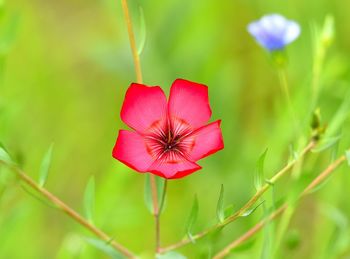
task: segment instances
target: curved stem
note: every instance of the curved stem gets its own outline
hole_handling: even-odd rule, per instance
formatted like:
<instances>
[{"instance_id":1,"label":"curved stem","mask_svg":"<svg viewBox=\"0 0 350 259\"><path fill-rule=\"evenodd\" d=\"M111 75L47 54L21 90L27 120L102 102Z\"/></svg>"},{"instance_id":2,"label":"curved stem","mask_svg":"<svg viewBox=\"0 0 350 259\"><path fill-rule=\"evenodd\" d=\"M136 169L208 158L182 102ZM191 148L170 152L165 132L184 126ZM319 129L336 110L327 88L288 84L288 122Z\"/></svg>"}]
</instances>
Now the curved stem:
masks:
<instances>
[{"instance_id":1,"label":"curved stem","mask_svg":"<svg viewBox=\"0 0 350 259\"><path fill-rule=\"evenodd\" d=\"M284 175L297 163L298 159L295 159L289 163L284 167L277 173L260 189L256 193L252 198L235 213L229 217L224 221L213 226L197 234L192 236L192 239L185 239L179 242L160 249L160 252L163 253L179 248L188 244L192 242L203 237L217 229L222 227L234 221L248 211L270 187L272 185L279 179ZM300 152L299 158L305 156L316 144L315 140L313 140Z\"/></svg>"},{"instance_id":2,"label":"curved stem","mask_svg":"<svg viewBox=\"0 0 350 259\"><path fill-rule=\"evenodd\" d=\"M291 98L289 90L288 80L287 78L287 74L285 69L282 68L278 70L278 74L282 90L283 94L284 93L287 103L288 108L290 113L291 118L293 121L294 126L297 133L300 133L300 129L299 126L300 126L297 119L294 108Z\"/></svg>"},{"instance_id":3,"label":"curved stem","mask_svg":"<svg viewBox=\"0 0 350 259\"><path fill-rule=\"evenodd\" d=\"M229 254L232 250L242 244L258 232L269 222L273 220L284 213L288 207L287 202L283 205L266 218L262 220L242 235L227 246L221 251L212 258L219 259L223 258ZM311 193L313 189L319 185L331 175L337 167L338 168L345 160L346 162L346 157L343 155L330 165L321 173L304 189L299 198L300 199L306 195Z\"/></svg>"},{"instance_id":4,"label":"curved stem","mask_svg":"<svg viewBox=\"0 0 350 259\"><path fill-rule=\"evenodd\" d=\"M18 176L24 182L33 189L43 195L47 199L51 202L72 219L85 228L91 232L102 240L109 244L116 250L128 258L137 258L134 254L126 248L117 242L111 237L101 230L89 222L73 209L70 207L56 196L44 188L39 186L36 182L20 169L16 167L4 164L13 170Z\"/></svg>"},{"instance_id":5,"label":"curved stem","mask_svg":"<svg viewBox=\"0 0 350 259\"><path fill-rule=\"evenodd\" d=\"M133 30L132 23L130 16L129 11L127 0L121 0L124 14L125 21L127 26L128 33L130 45L133 57L134 65L136 74L137 82L138 83L142 83L142 72L141 68L140 59L137 49Z\"/></svg>"}]
</instances>

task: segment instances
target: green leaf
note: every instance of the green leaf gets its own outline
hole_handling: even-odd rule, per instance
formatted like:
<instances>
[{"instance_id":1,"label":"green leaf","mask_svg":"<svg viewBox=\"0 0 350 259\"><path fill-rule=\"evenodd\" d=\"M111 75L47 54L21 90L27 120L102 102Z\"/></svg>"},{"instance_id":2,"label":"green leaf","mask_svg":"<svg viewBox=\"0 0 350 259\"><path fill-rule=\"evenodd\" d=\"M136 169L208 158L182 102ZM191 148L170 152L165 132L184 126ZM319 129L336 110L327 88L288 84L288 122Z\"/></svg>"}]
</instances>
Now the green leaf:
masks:
<instances>
[{"instance_id":1,"label":"green leaf","mask_svg":"<svg viewBox=\"0 0 350 259\"><path fill-rule=\"evenodd\" d=\"M254 183L256 190L260 190L264 183L264 162L266 157L267 151L269 149L266 149L260 157L257 163L256 168L254 180Z\"/></svg>"},{"instance_id":2,"label":"green leaf","mask_svg":"<svg viewBox=\"0 0 350 259\"><path fill-rule=\"evenodd\" d=\"M322 43L326 46L324 47L329 47L332 43L334 39L335 30L334 27L334 18L333 16L328 14L326 17L322 30L322 36L321 34Z\"/></svg>"},{"instance_id":3,"label":"green leaf","mask_svg":"<svg viewBox=\"0 0 350 259\"><path fill-rule=\"evenodd\" d=\"M89 180L85 190L84 197L84 210L86 219L90 222L93 222L93 217L95 198L95 181L93 175Z\"/></svg>"},{"instance_id":4,"label":"green leaf","mask_svg":"<svg viewBox=\"0 0 350 259\"><path fill-rule=\"evenodd\" d=\"M0 161L8 165L14 165L14 163L10 156L2 144L0 142Z\"/></svg>"},{"instance_id":5,"label":"green leaf","mask_svg":"<svg viewBox=\"0 0 350 259\"><path fill-rule=\"evenodd\" d=\"M53 143L52 143L49 148L45 155L44 155L43 159L41 163L39 177L39 186L42 187L45 185L48 175L51 164L52 159L53 145L54 147Z\"/></svg>"},{"instance_id":6,"label":"green leaf","mask_svg":"<svg viewBox=\"0 0 350 259\"><path fill-rule=\"evenodd\" d=\"M27 188L26 185L21 185L22 189L28 194L38 201L47 206L52 208L57 209L58 207L58 206L43 197L42 198L42 194L32 190L32 189Z\"/></svg>"},{"instance_id":7,"label":"green leaf","mask_svg":"<svg viewBox=\"0 0 350 259\"><path fill-rule=\"evenodd\" d=\"M217 204L217 208L216 213L218 221L221 223L225 220L224 202L224 188L223 183L221 186L219 198Z\"/></svg>"},{"instance_id":8,"label":"green leaf","mask_svg":"<svg viewBox=\"0 0 350 259\"><path fill-rule=\"evenodd\" d=\"M226 206L224 210L224 215L225 219L230 216L233 215L234 211L234 206L235 205L231 204L227 206Z\"/></svg>"},{"instance_id":9,"label":"green leaf","mask_svg":"<svg viewBox=\"0 0 350 259\"><path fill-rule=\"evenodd\" d=\"M125 257L119 253L109 245L109 243L98 239L86 237L85 239L87 242L89 244L99 250L105 254L109 256L113 259L122 259Z\"/></svg>"},{"instance_id":10,"label":"green leaf","mask_svg":"<svg viewBox=\"0 0 350 259\"><path fill-rule=\"evenodd\" d=\"M312 152L316 153L324 151L330 148L336 144L341 138L341 136L335 136L337 137L333 137L323 138L317 146L313 150L312 148Z\"/></svg>"},{"instance_id":11,"label":"green leaf","mask_svg":"<svg viewBox=\"0 0 350 259\"><path fill-rule=\"evenodd\" d=\"M151 176L150 174L146 174L145 183L145 187L144 198L145 204L148 210L153 214L154 212L153 201L152 197L153 197L151 181ZM165 181L164 179L160 177L154 176L156 181L157 194L158 200L158 207L159 205L162 210L164 207L165 206L160 206L164 204L163 197L164 196L163 194ZM160 213L162 211L161 209Z\"/></svg>"},{"instance_id":12,"label":"green leaf","mask_svg":"<svg viewBox=\"0 0 350 259\"><path fill-rule=\"evenodd\" d=\"M248 210L241 215L239 216L244 217L246 217L250 215L254 212L255 212L255 210L261 206L265 201L261 201L260 203L251 209Z\"/></svg>"},{"instance_id":13,"label":"green leaf","mask_svg":"<svg viewBox=\"0 0 350 259\"><path fill-rule=\"evenodd\" d=\"M350 165L350 150L347 150L345 153L348 163L349 167Z\"/></svg>"},{"instance_id":14,"label":"green leaf","mask_svg":"<svg viewBox=\"0 0 350 259\"><path fill-rule=\"evenodd\" d=\"M146 40L146 35L147 37L146 30L146 26L144 14L142 7L139 7L140 17L140 39L139 44L137 49L138 55L141 55L143 51Z\"/></svg>"},{"instance_id":15,"label":"green leaf","mask_svg":"<svg viewBox=\"0 0 350 259\"><path fill-rule=\"evenodd\" d=\"M184 259L188 258L183 255L177 252L171 251L169 252L168 252L164 254L158 254L156 255L156 259Z\"/></svg>"},{"instance_id":16,"label":"green leaf","mask_svg":"<svg viewBox=\"0 0 350 259\"><path fill-rule=\"evenodd\" d=\"M197 219L198 215L199 206L197 197L195 194L194 200L191 211L189 217L187 221L186 228L186 233L189 238L194 244L194 240L192 238L192 233L191 235L192 229Z\"/></svg>"}]
</instances>

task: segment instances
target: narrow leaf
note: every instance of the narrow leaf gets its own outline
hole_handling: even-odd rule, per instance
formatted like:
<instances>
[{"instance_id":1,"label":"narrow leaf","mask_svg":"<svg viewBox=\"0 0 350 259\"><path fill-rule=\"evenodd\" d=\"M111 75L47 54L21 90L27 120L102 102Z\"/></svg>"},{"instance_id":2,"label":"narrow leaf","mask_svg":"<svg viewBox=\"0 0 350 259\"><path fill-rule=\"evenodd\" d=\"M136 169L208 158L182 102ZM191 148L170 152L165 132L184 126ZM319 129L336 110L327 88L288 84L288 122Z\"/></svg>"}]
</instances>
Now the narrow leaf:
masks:
<instances>
[{"instance_id":1,"label":"narrow leaf","mask_svg":"<svg viewBox=\"0 0 350 259\"><path fill-rule=\"evenodd\" d=\"M42 187L45 185L48 175L51 164L52 158L53 147L53 143L52 143L49 148L45 155L44 155L43 159L41 163L39 177L39 186Z\"/></svg>"},{"instance_id":2,"label":"narrow leaf","mask_svg":"<svg viewBox=\"0 0 350 259\"><path fill-rule=\"evenodd\" d=\"M141 55L144 48L144 47L146 40L146 35L147 37L146 30L146 26L144 14L142 7L139 7L140 17L140 38L139 45L137 49L138 55Z\"/></svg>"},{"instance_id":3,"label":"narrow leaf","mask_svg":"<svg viewBox=\"0 0 350 259\"><path fill-rule=\"evenodd\" d=\"M13 165L14 163L10 156L2 144L0 142L0 161L9 165Z\"/></svg>"},{"instance_id":4,"label":"narrow leaf","mask_svg":"<svg viewBox=\"0 0 350 259\"><path fill-rule=\"evenodd\" d=\"M336 144L338 143L338 142L341 138L341 136L337 136L335 137L323 138L319 144L318 145L318 146L313 149L312 148L312 152L316 153L324 151L330 148Z\"/></svg>"},{"instance_id":5,"label":"narrow leaf","mask_svg":"<svg viewBox=\"0 0 350 259\"><path fill-rule=\"evenodd\" d=\"M156 259L184 259L188 258L183 255L177 252L171 251L169 252L168 252L164 254L158 254L156 255Z\"/></svg>"},{"instance_id":6,"label":"narrow leaf","mask_svg":"<svg viewBox=\"0 0 350 259\"><path fill-rule=\"evenodd\" d=\"M260 157L257 163L256 168L254 180L255 187L258 191L263 186L264 182L264 163L266 156L267 152L267 148Z\"/></svg>"},{"instance_id":7,"label":"narrow leaf","mask_svg":"<svg viewBox=\"0 0 350 259\"><path fill-rule=\"evenodd\" d=\"M26 185L21 185L22 189L28 194L43 204L49 207L57 209L58 207L58 206L46 199L40 196L41 195L40 193L36 193L31 189L27 188Z\"/></svg>"},{"instance_id":8,"label":"narrow leaf","mask_svg":"<svg viewBox=\"0 0 350 259\"><path fill-rule=\"evenodd\" d=\"M217 208L216 212L217 218L220 223L224 221L225 219L224 202L224 188L223 183L221 186L219 198L217 204Z\"/></svg>"},{"instance_id":9,"label":"narrow leaf","mask_svg":"<svg viewBox=\"0 0 350 259\"><path fill-rule=\"evenodd\" d=\"M85 239L87 242L89 244L99 250L113 259L122 259L125 257L119 253L109 245L109 243L103 241L98 239L86 237Z\"/></svg>"},{"instance_id":10,"label":"narrow leaf","mask_svg":"<svg viewBox=\"0 0 350 259\"><path fill-rule=\"evenodd\" d=\"M226 208L225 206L224 213L225 219L230 216L234 213L234 206L235 205L232 204L228 205Z\"/></svg>"},{"instance_id":11,"label":"narrow leaf","mask_svg":"<svg viewBox=\"0 0 350 259\"><path fill-rule=\"evenodd\" d=\"M349 167L350 165L350 150L347 150L345 153L348 163Z\"/></svg>"},{"instance_id":12,"label":"narrow leaf","mask_svg":"<svg viewBox=\"0 0 350 259\"><path fill-rule=\"evenodd\" d=\"M190 214L186 225L186 233L189 238L194 242L194 240L192 240L192 233L191 235L192 229L196 221L198 216L198 212L199 208L197 196L195 194L194 200Z\"/></svg>"},{"instance_id":13,"label":"narrow leaf","mask_svg":"<svg viewBox=\"0 0 350 259\"><path fill-rule=\"evenodd\" d=\"M90 222L93 222L93 217L95 198L95 181L93 175L89 180L85 190L84 197L84 202L83 200L84 206L84 210L86 219Z\"/></svg>"},{"instance_id":14,"label":"narrow leaf","mask_svg":"<svg viewBox=\"0 0 350 259\"><path fill-rule=\"evenodd\" d=\"M241 217L246 217L250 215L254 212L255 212L255 210L261 206L265 201L260 202L257 206L256 206L251 209L248 210L241 215Z\"/></svg>"},{"instance_id":15,"label":"narrow leaf","mask_svg":"<svg viewBox=\"0 0 350 259\"><path fill-rule=\"evenodd\" d=\"M153 194L152 189L151 176L148 174L146 174L144 192L144 198L145 204L148 210L153 214L154 213L153 198L152 200ZM160 206L164 204L163 198L164 196L163 194L165 181L164 179L160 177L156 177L155 180L156 180L157 198L158 205L162 210L164 207L165 206Z\"/></svg>"}]
</instances>

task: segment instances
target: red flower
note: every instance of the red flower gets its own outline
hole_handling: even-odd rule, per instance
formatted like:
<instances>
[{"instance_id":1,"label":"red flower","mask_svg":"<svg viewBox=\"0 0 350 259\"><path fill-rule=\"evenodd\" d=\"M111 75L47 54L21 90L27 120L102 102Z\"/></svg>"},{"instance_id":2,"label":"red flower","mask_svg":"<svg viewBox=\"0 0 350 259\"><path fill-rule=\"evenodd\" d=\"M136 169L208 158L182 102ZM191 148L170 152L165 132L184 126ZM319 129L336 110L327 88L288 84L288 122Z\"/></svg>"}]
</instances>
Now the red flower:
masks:
<instances>
[{"instance_id":1,"label":"red flower","mask_svg":"<svg viewBox=\"0 0 350 259\"><path fill-rule=\"evenodd\" d=\"M207 86L181 79L176 79L171 87L169 102L160 86L150 87L140 84L133 83L127 91L121 112L121 119L135 131L120 130L113 152L113 157L139 172L149 172L170 179L183 177L202 168L195 162L224 148L219 120L206 125L211 116L211 110L209 104Z\"/></svg>"}]
</instances>

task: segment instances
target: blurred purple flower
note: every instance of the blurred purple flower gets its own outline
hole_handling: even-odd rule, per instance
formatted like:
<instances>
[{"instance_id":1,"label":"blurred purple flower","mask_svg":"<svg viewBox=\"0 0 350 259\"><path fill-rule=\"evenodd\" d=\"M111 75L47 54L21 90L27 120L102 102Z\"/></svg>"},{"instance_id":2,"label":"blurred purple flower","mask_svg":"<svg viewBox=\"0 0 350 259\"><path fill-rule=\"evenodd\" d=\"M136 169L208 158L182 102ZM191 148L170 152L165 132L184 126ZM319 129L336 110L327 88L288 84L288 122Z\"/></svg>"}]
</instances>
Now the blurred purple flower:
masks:
<instances>
[{"instance_id":1,"label":"blurred purple flower","mask_svg":"<svg viewBox=\"0 0 350 259\"><path fill-rule=\"evenodd\" d=\"M265 48L270 51L281 50L287 45L294 41L299 36L300 32L300 28L299 24L294 21L288 20L281 15L278 14L264 15L260 20L252 22L248 26L248 31L256 40L259 44Z\"/></svg>"}]
</instances>

